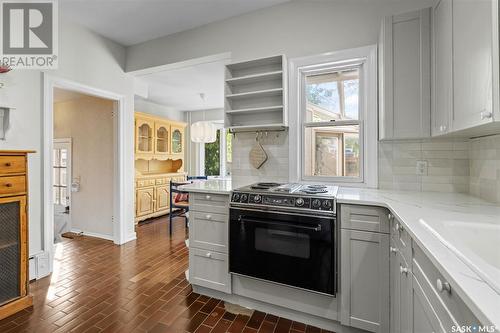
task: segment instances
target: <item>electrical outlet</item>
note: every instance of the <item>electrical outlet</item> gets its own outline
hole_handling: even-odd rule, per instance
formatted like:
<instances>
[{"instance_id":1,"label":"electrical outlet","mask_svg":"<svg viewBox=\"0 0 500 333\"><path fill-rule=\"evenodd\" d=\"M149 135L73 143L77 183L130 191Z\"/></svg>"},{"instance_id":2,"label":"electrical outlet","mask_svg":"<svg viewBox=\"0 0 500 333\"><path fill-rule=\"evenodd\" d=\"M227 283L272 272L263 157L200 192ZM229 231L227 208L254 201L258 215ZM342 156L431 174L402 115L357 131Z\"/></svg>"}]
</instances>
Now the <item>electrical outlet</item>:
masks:
<instances>
[{"instance_id":1,"label":"electrical outlet","mask_svg":"<svg viewBox=\"0 0 500 333\"><path fill-rule=\"evenodd\" d=\"M416 162L416 175L419 175L424 176L422 175L427 175L428 171L428 162L424 160L420 160Z\"/></svg>"}]
</instances>

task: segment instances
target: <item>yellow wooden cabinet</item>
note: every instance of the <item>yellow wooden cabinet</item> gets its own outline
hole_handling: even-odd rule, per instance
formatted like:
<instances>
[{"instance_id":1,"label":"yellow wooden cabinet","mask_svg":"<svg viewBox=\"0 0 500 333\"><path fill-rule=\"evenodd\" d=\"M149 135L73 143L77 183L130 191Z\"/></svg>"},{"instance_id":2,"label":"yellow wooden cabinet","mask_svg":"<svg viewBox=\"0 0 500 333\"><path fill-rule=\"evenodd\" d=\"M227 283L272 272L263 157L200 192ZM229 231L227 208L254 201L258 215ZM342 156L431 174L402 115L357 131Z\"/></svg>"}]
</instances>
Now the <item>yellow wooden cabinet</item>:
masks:
<instances>
[{"instance_id":1,"label":"yellow wooden cabinet","mask_svg":"<svg viewBox=\"0 0 500 333\"><path fill-rule=\"evenodd\" d=\"M184 132L185 132L184 128L186 127L175 125L171 125L171 153L176 155L180 154L184 154L185 137Z\"/></svg>"},{"instance_id":2,"label":"yellow wooden cabinet","mask_svg":"<svg viewBox=\"0 0 500 333\"><path fill-rule=\"evenodd\" d=\"M136 117L135 122L135 150L136 154L152 154L154 151L153 143L154 145L154 121L150 119L143 117Z\"/></svg>"},{"instance_id":3,"label":"yellow wooden cabinet","mask_svg":"<svg viewBox=\"0 0 500 333\"><path fill-rule=\"evenodd\" d=\"M170 206L170 181L179 182L185 181L187 174L183 172L174 173L156 174L136 177L136 223L153 217L157 217L168 213Z\"/></svg>"},{"instance_id":4,"label":"yellow wooden cabinet","mask_svg":"<svg viewBox=\"0 0 500 333\"><path fill-rule=\"evenodd\" d=\"M175 159L183 159L185 148L185 131L186 123L182 122L174 121L144 113L135 112L135 146L136 158L165 160L170 158Z\"/></svg>"},{"instance_id":5,"label":"yellow wooden cabinet","mask_svg":"<svg viewBox=\"0 0 500 333\"><path fill-rule=\"evenodd\" d=\"M170 192L169 194L170 189L169 185L162 185L156 187L156 211L159 211L168 209L170 205Z\"/></svg>"},{"instance_id":6,"label":"yellow wooden cabinet","mask_svg":"<svg viewBox=\"0 0 500 333\"><path fill-rule=\"evenodd\" d=\"M140 216L147 215L154 213L155 207L155 202L154 198L155 190L153 186L149 188L141 188L136 190L136 216Z\"/></svg>"}]
</instances>

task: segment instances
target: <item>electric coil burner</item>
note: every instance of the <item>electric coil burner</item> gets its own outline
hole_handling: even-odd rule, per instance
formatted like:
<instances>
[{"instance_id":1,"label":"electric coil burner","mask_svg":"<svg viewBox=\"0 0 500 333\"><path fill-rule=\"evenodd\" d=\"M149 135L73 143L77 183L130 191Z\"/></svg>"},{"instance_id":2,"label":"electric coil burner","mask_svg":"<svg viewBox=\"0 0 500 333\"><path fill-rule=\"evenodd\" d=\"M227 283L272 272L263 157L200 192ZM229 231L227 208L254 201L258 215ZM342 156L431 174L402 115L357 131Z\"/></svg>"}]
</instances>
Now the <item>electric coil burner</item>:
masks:
<instances>
[{"instance_id":1,"label":"electric coil burner","mask_svg":"<svg viewBox=\"0 0 500 333\"><path fill-rule=\"evenodd\" d=\"M296 183L283 184L275 183L259 183L234 190L231 195L229 232L230 234L229 259L230 273L255 278L328 295L335 296L337 288L337 263L336 258L337 246L336 203L337 186L311 185Z\"/></svg>"}]
</instances>

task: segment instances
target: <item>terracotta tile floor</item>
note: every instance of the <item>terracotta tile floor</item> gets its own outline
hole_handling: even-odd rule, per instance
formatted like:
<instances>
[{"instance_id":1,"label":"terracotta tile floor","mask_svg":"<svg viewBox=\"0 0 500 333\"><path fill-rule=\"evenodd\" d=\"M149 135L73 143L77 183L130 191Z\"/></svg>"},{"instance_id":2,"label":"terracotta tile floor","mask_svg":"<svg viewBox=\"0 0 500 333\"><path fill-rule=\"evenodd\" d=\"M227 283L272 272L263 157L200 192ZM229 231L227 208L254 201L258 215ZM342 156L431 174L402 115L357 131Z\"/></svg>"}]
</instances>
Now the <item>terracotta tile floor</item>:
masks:
<instances>
[{"instance_id":1,"label":"terracotta tile floor","mask_svg":"<svg viewBox=\"0 0 500 333\"><path fill-rule=\"evenodd\" d=\"M54 272L51 276L31 283L31 291L34 296L34 307L0 321L0 332L165 332L243 332L247 333L262 332L328 332L317 328L256 311L250 317L226 312L222 301L194 293L183 275L188 266L188 251L184 244L185 232L182 221L177 221L172 239L168 236L168 219L164 217L138 228L138 239L119 247L110 242L88 237L66 240L57 249Z\"/></svg>"}]
</instances>

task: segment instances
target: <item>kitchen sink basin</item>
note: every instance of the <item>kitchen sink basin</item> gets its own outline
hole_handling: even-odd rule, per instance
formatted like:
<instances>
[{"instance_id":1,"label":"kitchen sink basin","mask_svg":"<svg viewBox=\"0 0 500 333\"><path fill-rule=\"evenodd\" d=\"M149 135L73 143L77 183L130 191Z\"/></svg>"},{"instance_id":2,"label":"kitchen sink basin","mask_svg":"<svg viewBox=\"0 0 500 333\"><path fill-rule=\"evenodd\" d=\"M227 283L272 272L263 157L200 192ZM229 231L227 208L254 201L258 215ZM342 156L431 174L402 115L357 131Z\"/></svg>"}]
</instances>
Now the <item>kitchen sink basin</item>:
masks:
<instances>
[{"instance_id":1,"label":"kitchen sink basin","mask_svg":"<svg viewBox=\"0 0 500 333\"><path fill-rule=\"evenodd\" d=\"M430 225L421 220L421 223L425 226L462 260L466 264L474 271L491 287L500 295L500 224L488 223L480 223L457 221L443 221L436 225Z\"/></svg>"}]
</instances>

